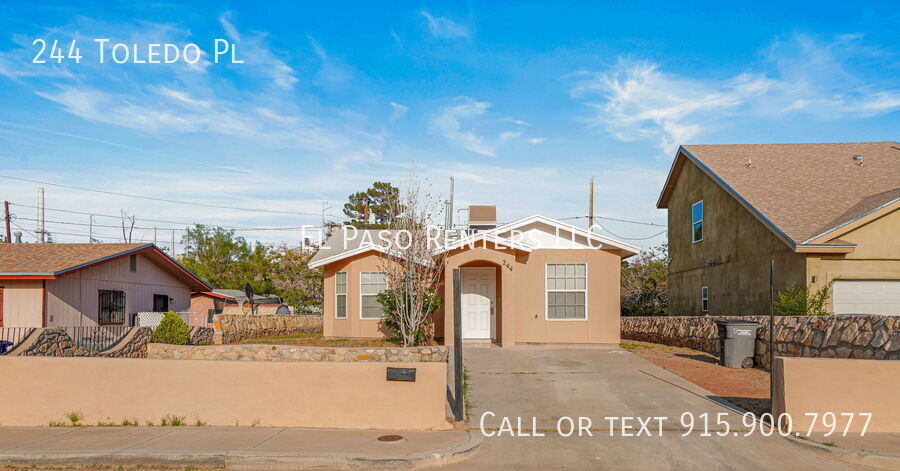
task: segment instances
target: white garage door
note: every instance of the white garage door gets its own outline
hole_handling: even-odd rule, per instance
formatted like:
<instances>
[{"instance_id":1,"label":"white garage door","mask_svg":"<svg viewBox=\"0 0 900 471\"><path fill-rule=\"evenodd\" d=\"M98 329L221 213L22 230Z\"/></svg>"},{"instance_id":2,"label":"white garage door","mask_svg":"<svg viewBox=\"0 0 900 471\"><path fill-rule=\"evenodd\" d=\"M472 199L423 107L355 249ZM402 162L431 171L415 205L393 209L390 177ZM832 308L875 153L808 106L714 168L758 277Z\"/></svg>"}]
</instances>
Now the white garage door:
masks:
<instances>
[{"instance_id":1,"label":"white garage door","mask_svg":"<svg viewBox=\"0 0 900 471\"><path fill-rule=\"evenodd\" d=\"M837 280L833 288L833 309L836 314L859 314L900 315L900 280Z\"/></svg>"}]
</instances>

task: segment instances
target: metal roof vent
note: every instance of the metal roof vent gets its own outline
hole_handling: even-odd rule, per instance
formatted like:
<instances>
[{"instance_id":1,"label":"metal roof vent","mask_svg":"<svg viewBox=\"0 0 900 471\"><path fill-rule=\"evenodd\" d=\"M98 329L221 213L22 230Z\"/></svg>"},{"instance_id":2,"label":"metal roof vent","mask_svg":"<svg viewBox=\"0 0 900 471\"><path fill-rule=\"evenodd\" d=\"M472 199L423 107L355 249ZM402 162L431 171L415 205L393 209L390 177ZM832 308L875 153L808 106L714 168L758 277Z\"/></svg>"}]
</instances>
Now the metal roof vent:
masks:
<instances>
[{"instance_id":1,"label":"metal roof vent","mask_svg":"<svg viewBox=\"0 0 900 471\"><path fill-rule=\"evenodd\" d=\"M470 229L483 230L495 228L497 225L496 206L492 205L469 205L469 220L468 225Z\"/></svg>"},{"instance_id":2,"label":"metal roof vent","mask_svg":"<svg viewBox=\"0 0 900 471\"><path fill-rule=\"evenodd\" d=\"M862 156L857 154L858 155L854 155L853 160L857 162L857 164L859 167L863 167L865 166L863 162L862 161Z\"/></svg>"}]
</instances>

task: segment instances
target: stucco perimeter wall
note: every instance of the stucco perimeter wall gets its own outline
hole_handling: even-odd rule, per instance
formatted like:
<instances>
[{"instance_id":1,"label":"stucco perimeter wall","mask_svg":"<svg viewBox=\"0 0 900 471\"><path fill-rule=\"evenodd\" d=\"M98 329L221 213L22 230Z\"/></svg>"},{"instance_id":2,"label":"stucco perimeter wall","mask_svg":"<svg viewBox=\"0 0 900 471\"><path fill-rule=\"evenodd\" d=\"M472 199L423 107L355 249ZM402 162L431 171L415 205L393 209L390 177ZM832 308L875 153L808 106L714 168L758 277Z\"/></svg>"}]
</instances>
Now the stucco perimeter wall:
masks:
<instances>
[{"instance_id":1,"label":"stucco perimeter wall","mask_svg":"<svg viewBox=\"0 0 900 471\"><path fill-rule=\"evenodd\" d=\"M882 316L838 316L790 317L776 316L775 321L775 344L776 356L875 359L900 359L900 317ZM669 316L654 317L623 317L621 321L621 335L623 339L638 340L692 348L718 355L718 332L715 319L741 319L760 323L764 327L759 330L756 343L755 358L757 365L768 367L768 316Z\"/></svg>"},{"instance_id":2,"label":"stucco perimeter wall","mask_svg":"<svg viewBox=\"0 0 900 471\"><path fill-rule=\"evenodd\" d=\"M900 362L835 359L795 358L776 358L775 373L775 393L774 412L776 417L783 413L789 414L793 424L793 431L804 433L812 427L813 432L828 432L832 428L824 426L822 416L829 412L835 414L838 434L847 427L848 417L840 413L871 413L872 417L866 432L900 433L900 409L897 405L897 393L900 389ZM849 433L860 433L866 421L864 416L855 415L850 422ZM815 421L805 413L817 413L819 419Z\"/></svg>"},{"instance_id":3,"label":"stucco perimeter wall","mask_svg":"<svg viewBox=\"0 0 900 471\"><path fill-rule=\"evenodd\" d=\"M184 360L22 357L0 357L0 377L17 379L0 389L0 416L5 426L45 426L54 421L63 421L65 412L78 411L84 414L84 422L90 424L100 421L120 421L125 418L157 423L166 415L184 416L189 423L198 420L214 426L254 425L265 426L371 429L450 429L445 413L447 368L444 362L413 363L337 362L256 362ZM385 381L388 366L418 369L416 382Z\"/></svg>"},{"instance_id":4,"label":"stucco perimeter wall","mask_svg":"<svg viewBox=\"0 0 900 471\"><path fill-rule=\"evenodd\" d=\"M216 334L221 335L222 343L233 343L255 338L277 335L289 335L305 333L322 333L322 316L314 315L216 315L214 322Z\"/></svg>"}]
</instances>

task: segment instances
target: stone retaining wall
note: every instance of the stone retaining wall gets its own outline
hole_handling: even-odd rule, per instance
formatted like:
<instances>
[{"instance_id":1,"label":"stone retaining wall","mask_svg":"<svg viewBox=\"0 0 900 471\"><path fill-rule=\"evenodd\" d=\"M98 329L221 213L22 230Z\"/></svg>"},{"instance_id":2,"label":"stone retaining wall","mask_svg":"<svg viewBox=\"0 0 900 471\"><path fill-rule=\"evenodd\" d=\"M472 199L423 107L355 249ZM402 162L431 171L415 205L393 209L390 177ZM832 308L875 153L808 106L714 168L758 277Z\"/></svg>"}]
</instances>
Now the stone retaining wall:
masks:
<instances>
[{"instance_id":1,"label":"stone retaining wall","mask_svg":"<svg viewBox=\"0 0 900 471\"><path fill-rule=\"evenodd\" d=\"M211 327L192 326L190 329L190 338L189 343L192 345L209 345L213 343L215 330Z\"/></svg>"},{"instance_id":2,"label":"stone retaining wall","mask_svg":"<svg viewBox=\"0 0 900 471\"><path fill-rule=\"evenodd\" d=\"M826 316L794 317L776 316L775 321L775 356L874 359L900 359L900 318L889 316ZM718 333L715 320L728 318L755 321L762 325L756 340L755 358L757 365L768 368L768 316L662 316L658 317L621 317L621 338L631 339L691 348L718 355Z\"/></svg>"},{"instance_id":3,"label":"stone retaining wall","mask_svg":"<svg viewBox=\"0 0 900 471\"><path fill-rule=\"evenodd\" d=\"M148 358L164 359L225 360L252 361L299 361L322 362L448 362L449 350L444 346L414 347L330 347L250 344L237 345L183 346L151 343L148 348Z\"/></svg>"},{"instance_id":4,"label":"stone retaining wall","mask_svg":"<svg viewBox=\"0 0 900 471\"><path fill-rule=\"evenodd\" d=\"M6 355L13 356L45 356L68 357L108 357L131 358L145 358L147 354L147 347L152 335L151 329L144 327L133 327L121 340L104 350L98 351L88 350L76 344L64 329L52 328L42 328L36 330Z\"/></svg>"},{"instance_id":5,"label":"stone retaining wall","mask_svg":"<svg viewBox=\"0 0 900 471\"><path fill-rule=\"evenodd\" d=\"M292 335L304 333L323 333L322 315L216 315L214 324L217 336L221 336L221 342L227 344L234 343L250 339L276 335Z\"/></svg>"}]
</instances>

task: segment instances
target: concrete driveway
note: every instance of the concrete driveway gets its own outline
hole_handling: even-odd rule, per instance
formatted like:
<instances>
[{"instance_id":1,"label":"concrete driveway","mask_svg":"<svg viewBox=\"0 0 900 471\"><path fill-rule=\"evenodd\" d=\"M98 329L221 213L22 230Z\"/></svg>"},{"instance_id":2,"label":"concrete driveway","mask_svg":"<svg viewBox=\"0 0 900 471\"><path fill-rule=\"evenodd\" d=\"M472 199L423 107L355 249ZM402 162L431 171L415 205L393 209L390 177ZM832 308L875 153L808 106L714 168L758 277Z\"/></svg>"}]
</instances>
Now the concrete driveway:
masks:
<instances>
[{"instance_id":1,"label":"concrete driveway","mask_svg":"<svg viewBox=\"0 0 900 471\"><path fill-rule=\"evenodd\" d=\"M757 432L745 437L741 413L701 388L620 348L612 346L584 347L522 346L510 349L482 346L466 346L464 355L474 405L469 426L478 431L482 414L489 412L484 421L484 432L495 436L486 438L485 447L477 457L450 469L577 470L615 469L620 470L760 469L827 470L864 469L838 462L776 436L764 437ZM590 427L582 418L582 435L561 436L558 425L567 433L572 422L577 428L579 417L590 418ZM692 415L696 427L690 434L680 418L684 412ZM635 418L614 420L612 428L606 417ZM709 427L704 427L703 413L708 414ZM728 425L715 423L721 417ZM644 421L643 430L637 417Z\"/></svg>"}]
</instances>

